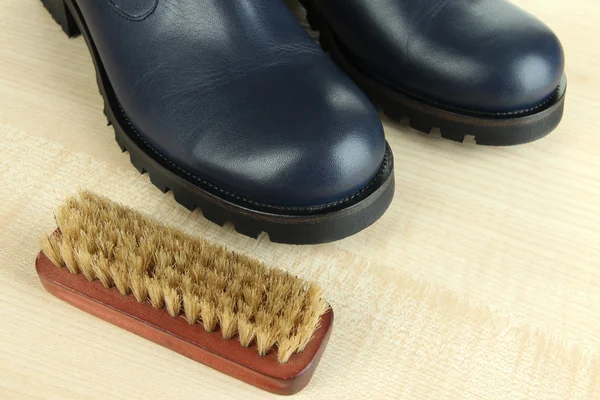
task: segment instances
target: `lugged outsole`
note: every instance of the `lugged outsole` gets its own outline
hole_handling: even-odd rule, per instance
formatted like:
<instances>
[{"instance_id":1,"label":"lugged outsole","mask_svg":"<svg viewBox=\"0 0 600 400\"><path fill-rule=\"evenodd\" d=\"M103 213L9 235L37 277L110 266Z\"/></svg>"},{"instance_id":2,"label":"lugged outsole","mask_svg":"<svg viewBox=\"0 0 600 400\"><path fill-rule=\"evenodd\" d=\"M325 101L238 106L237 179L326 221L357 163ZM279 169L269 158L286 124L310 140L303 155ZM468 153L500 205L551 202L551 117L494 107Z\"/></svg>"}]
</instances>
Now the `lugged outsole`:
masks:
<instances>
[{"instance_id":1,"label":"lugged outsole","mask_svg":"<svg viewBox=\"0 0 600 400\"><path fill-rule=\"evenodd\" d=\"M73 0L41 0L52 16L70 38L81 34L86 41L94 62L99 90L104 100L104 110L109 126L113 126L116 140L121 150L129 152L131 162L141 174L148 173L152 184L164 193L172 191L177 202L190 210L201 209L203 216L208 220L221 226L231 222L237 232L256 239L264 232L272 242L291 244L317 244L339 240L363 230L380 218L391 203L394 193L393 157L388 145L384 163L374 180L365 188L349 198L336 203L319 207L289 208L257 204L221 190L207 183L194 183L184 177L194 177L189 173L173 164L133 133L131 125L118 103L93 42L77 7Z\"/></svg>"},{"instance_id":2,"label":"lugged outsole","mask_svg":"<svg viewBox=\"0 0 600 400\"><path fill-rule=\"evenodd\" d=\"M236 232L256 239L263 234L267 234L272 242L292 244L314 244L323 243L343 238L346 234L339 237L331 236L342 228L343 232L358 232L379 218L377 215L374 219L361 220L353 211L361 212L359 208L368 207L376 202L381 204L374 210L383 213L391 202L394 191L393 173L382 184L373 195L349 208L332 212L330 215L284 216L262 213L262 219L258 221L249 221L230 208L240 207L229 203L223 205L230 210L215 205L212 201L205 200L204 196L211 195L204 193L199 197L190 194L196 189L179 177L174 177L154 160L148 157L124 134L117 129L115 137L122 151L129 153L130 161L140 174L148 174L152 184L164 193L173 192L175 201L192 212L199 208L206 219L220 226L231 223ZM340 218L345 220L336 222L334 218ZM345 213L349 213L349 218L343 218ZM253 211L245 208L246 212L251 213ZM333 218L329 225L327 220ZM295 221L301 224L292 225ZM293 220L286 223L287 218Z\"/></svg>"},{"instance_id":3,"label":"lugged outsole","mask_svg":"<svg viewBox=\"0 0 600 400\"><path fill-rule=\"evenodd\" d=\"M312 29L320 33L320 42L323 50L329 52L332 58L363 90L381 113L396 121L408 120L410 127L427 134L435 129L439 129L443 138L462 143L466 137L472 137L478 145L507 146L528 143L539 139L547 135L556 128L562 119L567 82L565 77L546 107L535 113L514 117L493 117L469 115L447 110L418 100L369 75L352 63L316 6L314 0L300 0L307 13L307 21Z\"/></svg>"}]
</instances>

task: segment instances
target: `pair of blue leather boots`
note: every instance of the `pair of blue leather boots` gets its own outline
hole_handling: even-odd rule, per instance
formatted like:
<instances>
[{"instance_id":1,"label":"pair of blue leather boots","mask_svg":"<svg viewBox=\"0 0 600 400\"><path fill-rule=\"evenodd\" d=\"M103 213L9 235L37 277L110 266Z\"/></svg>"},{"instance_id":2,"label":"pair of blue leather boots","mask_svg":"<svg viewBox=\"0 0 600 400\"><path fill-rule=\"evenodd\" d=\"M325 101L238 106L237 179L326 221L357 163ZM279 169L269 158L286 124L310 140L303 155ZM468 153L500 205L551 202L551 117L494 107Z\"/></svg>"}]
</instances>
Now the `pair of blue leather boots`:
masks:
<instances>
[{"instance_id":1,"label":"pair of blue leather boots","mask_svg":"<svg viewBox=\"0 0 600 400\"><path fill-rule=\"evenodd\" d=\"M331 56L326 55L304 31L283 0L41 0L69 36L83 35L92 54L107 118L114 127L118 144L130 153L132 163L163 191L172 190L177 201L190 209L201 208L205 218L220 224L232 221L237 231L255 237L266 231L272 241L299 244L328 242L354 234L376 221L388 208L394 193L393 155L385 140L376 106L392 117L410 119L411 126L426 132L438 127L443 137L459 141L471 134L479 144L504 145L523 143L542 137L556 127L562 116L566 86L563 50L554 33L540 21L506 0L303 0L311 25L321 32L321 43Z\"/></svg>"}]
</instances>

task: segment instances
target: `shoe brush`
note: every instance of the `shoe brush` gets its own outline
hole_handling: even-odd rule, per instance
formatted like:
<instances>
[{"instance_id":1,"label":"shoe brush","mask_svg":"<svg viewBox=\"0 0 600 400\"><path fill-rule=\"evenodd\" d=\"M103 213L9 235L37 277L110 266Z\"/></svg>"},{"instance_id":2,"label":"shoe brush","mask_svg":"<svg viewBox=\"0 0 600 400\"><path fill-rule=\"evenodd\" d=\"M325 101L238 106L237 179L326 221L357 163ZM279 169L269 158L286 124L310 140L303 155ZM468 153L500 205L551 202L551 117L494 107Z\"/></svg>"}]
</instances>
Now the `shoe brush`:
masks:
<instances>
[{"instance_id":1,"label":"shoe brush","mask_svg":"<svg viewBox=\"0 0 600 400\"><path fill-rule=\"evenodd\" d=\"M42 239L42 250L36 259L36 269L43 285L51 294L87 312L231 376L270 392L287 395L296 393L308 384L321 357L331 332L333 313L318 286L274 268L269 268L257 261L159 223L133 210L87 191L83 191L65 201L54 214L59 229Z\"/></svg>"}]
</instances>

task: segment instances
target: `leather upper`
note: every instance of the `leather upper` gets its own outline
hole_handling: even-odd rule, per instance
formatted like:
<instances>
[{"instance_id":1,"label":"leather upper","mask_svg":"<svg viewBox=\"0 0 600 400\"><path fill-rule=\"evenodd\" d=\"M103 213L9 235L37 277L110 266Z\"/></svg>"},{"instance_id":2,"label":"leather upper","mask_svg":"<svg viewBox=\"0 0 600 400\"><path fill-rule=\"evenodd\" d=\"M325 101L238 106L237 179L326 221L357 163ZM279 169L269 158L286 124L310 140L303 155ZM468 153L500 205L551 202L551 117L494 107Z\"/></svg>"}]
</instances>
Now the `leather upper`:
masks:
<instances>
[{"instance_id":1,"label":"leather upper","mask_svg":"<svg viewBox=\"0 0 600 400\"><path fill-rule=\"evenodd\" d=\"M551 30L538 19L506 0L320 0L314 2L345 49L357 65L380 80L418 98L460 110L490 113L508 113L524 111L538 106L551 96L558 87L564 72L564 56L560 42Z\"/></svg>"},{"instance_id":2,"label":"leather upper","mask_svg":"<svg viewBox=\"0 0 600 400\"><path fill-rule=\"evenodd\" d=\"M330 60L304 31L281 0L77 0L102 62L120 104L135 130L160 153L191 174L226 191L259 203L286 206L314 206L338 201L357 192L371 181L381 166L385 151L383 129L377 113L366 97Z\"/></svg>"}]
</instances>

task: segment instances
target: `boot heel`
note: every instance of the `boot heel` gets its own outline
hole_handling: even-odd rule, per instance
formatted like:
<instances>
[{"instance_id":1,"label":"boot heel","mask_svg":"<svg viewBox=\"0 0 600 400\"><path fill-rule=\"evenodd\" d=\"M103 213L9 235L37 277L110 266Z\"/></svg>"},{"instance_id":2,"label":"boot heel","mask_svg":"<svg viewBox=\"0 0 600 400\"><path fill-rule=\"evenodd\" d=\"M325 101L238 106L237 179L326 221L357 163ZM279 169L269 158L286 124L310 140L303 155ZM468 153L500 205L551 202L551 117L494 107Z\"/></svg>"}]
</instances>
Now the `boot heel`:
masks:
<instances>
[{"instance_id":1,"label":"boot heel","mask_svg":"<svg viewBox=\"0 0 600 400\"><path fill-rule=\"evenodd\" d=\"M70 37L74 37L79 35L80 31L65 1L66 0L41 0L46 9L49 11L53 18L61 27L64 32Z\"/></svg>"}]
</instances>

